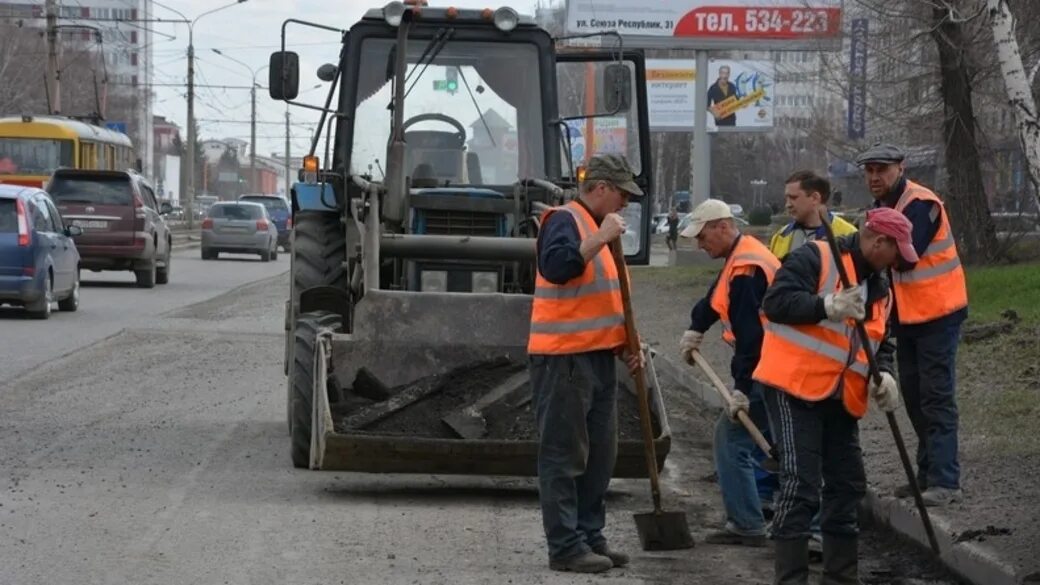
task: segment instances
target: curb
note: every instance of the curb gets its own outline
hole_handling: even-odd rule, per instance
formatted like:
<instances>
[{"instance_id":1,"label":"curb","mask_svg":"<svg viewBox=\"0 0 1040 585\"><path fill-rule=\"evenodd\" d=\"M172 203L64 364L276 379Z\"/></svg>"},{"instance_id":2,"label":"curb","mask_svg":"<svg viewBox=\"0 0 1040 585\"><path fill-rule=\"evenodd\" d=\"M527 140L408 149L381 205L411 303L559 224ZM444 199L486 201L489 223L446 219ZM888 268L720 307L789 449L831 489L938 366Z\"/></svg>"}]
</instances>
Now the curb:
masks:
<instances>
[{"instance_id":1,"label":"curb","mask_svg":"<svg viewBox=\"0 0 1040 585\"><path fill-rule=\"evenodd\" d=\"M948 569L960 577L976 585L1020 585L1024 582L1017 576L1015 568L1002 561L991 551L969 542L956 542L957 534L946 520L932 514L931 518L941 552L938 560ZM869 487L860 505L875 521L931 552L926 533L914 506L894 498L880 496L874 488ZM691 368L684 368L675 363L675 359L658 354L655 365L661 374L670 377L691 391L694 397L714 407L722 408L722 402L717 393L694 375Z\"/></svg>"}]
</instances>

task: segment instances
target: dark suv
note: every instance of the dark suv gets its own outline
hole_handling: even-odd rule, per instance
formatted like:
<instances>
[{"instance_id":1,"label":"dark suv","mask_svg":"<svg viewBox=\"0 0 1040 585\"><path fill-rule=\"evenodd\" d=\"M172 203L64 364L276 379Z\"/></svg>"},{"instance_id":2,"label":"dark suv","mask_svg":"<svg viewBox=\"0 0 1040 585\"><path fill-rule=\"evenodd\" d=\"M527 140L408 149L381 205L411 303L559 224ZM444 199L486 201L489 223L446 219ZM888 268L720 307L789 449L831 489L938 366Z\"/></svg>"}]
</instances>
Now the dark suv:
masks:
<instances>
[{"instance_id":1,"label":"dark suv","mask_svg":"<svg viewBox=\"0 0 1040 585\"><path fill-rule=\"evenodd\" d=\"M281 247L288 253L290 246L290 237L292 229L291 211L288 202L282 197L277 195L255 194L248 194L239 196L239 200L263 204L277 230L277 245Z\"/></svg>"},{"instance_id":2,"label":"dark suv","mask_svg":"<svg viewBox=\"0 0 1040 585\"><path fill-rule=\"evenodd\" d=\"M59 169L52 176L46 188L68 224L80 227L84 233L74 239L81 256L80 267L94 271L109 270L128 270L134 272L138 287L151 288L156 284L165 284L169 281L172 243L172 236L163 216L172 210L168 202L159 203L151 186L142 176L132 171L114 171Z\"/></svg>"}]
</instances>

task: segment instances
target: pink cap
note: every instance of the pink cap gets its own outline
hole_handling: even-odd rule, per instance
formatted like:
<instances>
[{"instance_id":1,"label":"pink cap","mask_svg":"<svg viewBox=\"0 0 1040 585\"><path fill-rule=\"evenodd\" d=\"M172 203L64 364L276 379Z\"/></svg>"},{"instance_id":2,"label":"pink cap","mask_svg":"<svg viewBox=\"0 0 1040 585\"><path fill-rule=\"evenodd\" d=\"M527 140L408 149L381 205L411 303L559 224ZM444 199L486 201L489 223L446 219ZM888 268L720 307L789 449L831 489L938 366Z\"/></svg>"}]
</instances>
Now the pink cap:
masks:
<instances>
[{"instance_id":1,"label":"pink cap","mask_svg":"<svg viewBox=\"0 0 1040 585\"><path fill-rule=\"evenodd\" d=\"M913 263L920 260L912 244L912 223L902 213L891 208L882 207L867 211L865 227L875 232L892 238L896 241L900 255L907 262Z\"/></svg>"}]
</instances>

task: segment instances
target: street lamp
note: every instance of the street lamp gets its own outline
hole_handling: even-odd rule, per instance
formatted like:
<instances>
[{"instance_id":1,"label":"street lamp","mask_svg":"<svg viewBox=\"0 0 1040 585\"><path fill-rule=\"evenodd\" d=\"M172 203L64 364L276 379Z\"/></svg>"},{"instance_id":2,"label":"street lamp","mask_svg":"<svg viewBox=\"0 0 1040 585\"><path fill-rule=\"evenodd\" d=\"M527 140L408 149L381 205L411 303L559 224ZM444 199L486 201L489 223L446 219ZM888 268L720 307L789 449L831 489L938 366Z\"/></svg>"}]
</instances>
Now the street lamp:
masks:
<instances>
[{"instance_id":1,"label":"street lamp","mask_svg":"<svg viewBox=\"0 0 1040 585\"><path fill-rule=\"evenodd\" d=\"M244 62L223 53L220 49L212 48L213 52L246 68L252 74L252 83L250 87L251 99L251 131L250 160L250 175L249 188L251 193L256 193L256 90L257 86L256 77L259 72L270 66L265 65L255 70Z\"/></svg>"},{"instance_id":2,"label":"street lamp","mask_svg":"<svg viewBox=\"0 0 1040 585\"><path fill-rule=\"evenodd\" d=\"M753 206L757 208L757 207L761 206L760 200L763 199L762 195L764 188L768 183L766 180L759 179L755 179L750 181L754 191L754 199Z\"/></svg>"},{"instance_id":3,"label":"street lamp","mask_svg":"<svg viewBox=\"0 0 1040 585\"><path fill-rule=\"evenodd\" d=\"M181 12L160 2L153 0L155 4L179 15L189 26L189 41L187 55L188 66L187 77L187 111L188 153L186 171L188 176L187 185L187 199L185 206L188 217L188 229L192 229L194 223L193 204L195 196L195 148L196 138L194 114L194 58L193 29L195 24L203 17L247 1L249 0L238 0L202 13L190 20Z\"/></svg>"}]
</instances>

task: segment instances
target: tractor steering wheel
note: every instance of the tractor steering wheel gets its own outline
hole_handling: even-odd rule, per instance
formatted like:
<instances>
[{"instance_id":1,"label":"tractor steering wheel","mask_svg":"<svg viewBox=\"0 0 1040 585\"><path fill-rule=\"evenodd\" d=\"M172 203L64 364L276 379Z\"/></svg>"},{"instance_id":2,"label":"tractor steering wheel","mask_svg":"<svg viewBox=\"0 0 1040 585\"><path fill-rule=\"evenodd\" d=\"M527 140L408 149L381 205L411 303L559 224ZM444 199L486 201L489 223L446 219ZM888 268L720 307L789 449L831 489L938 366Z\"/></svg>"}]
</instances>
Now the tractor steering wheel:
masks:
<instances>
[{"instance_id":1,"label":"tractor steering wheel","mask_svg":"<svg viewBox=\"0 0 1040 585\"><path fill-rule=\"evenodd\" d=\"M414 116L410 118L403 124L402 133L406 131L412 125L425 121L438 121L443 122L452 126L456 129L455 135L460 146L464 144L466 139L466 132L464 127L459 121L452 117L443 114L435 113L428 113Z\"/></svg>"}]
</instances>

